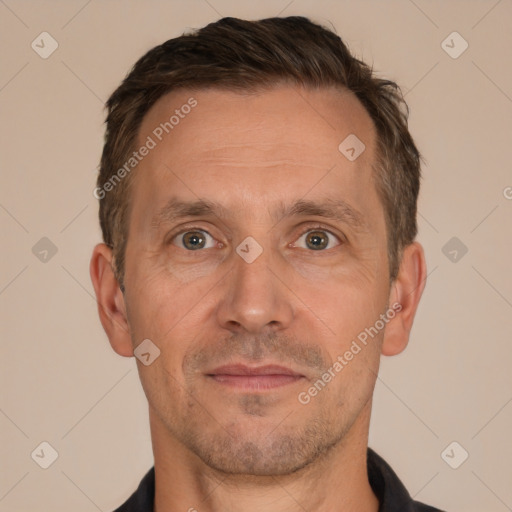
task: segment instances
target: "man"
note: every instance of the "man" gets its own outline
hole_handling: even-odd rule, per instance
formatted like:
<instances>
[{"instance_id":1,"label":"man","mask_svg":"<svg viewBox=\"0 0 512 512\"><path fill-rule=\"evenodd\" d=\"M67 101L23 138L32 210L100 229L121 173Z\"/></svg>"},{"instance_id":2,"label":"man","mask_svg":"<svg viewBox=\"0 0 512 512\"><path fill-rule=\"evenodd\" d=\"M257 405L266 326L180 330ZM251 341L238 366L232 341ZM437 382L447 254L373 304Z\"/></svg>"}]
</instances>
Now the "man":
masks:
<instances>
[{"instance_id":1,"label":"man","mask_svg":"<svg viewBox=\"0 0 512 512\"><path fill-rule=\"evenodd\" d=\"M95 196L100 200L100 220L105 243L95 246L90 268L102 323L114 350L124 357L136 356L140 378L147 398L155 464L136 492L117 512L231 511L402 512L438 510L412 500L393 470L367 445L371 403L381 355L395 355L405 349L427 273L422 247L416 242L416 207L420 175L420 156L408 131L406 107L395 83L375 78L367 66L353 57L338 36L300 16L251 22L226 17L198 31L167 41L142 57L108 101L106 137Z\"/></svg>"}]
</instances>

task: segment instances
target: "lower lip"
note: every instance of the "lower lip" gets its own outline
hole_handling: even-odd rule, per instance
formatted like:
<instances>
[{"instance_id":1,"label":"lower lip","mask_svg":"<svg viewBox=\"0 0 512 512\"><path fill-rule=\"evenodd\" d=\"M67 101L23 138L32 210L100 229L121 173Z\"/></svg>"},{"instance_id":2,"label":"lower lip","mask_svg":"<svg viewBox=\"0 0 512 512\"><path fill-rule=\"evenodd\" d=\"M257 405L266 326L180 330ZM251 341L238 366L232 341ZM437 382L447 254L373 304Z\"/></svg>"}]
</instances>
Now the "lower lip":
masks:
<instances>
[{"instance_id":1,"label":"lower lip","mask_svg":"<svg viewBox=\"0 0 512 512\"><path fill-rule=\"evenodd\" d=\"M236 389L248 391L261 391L280 387L294 383L303 378L302 376L278 374L262 375L237 375L217 374L215 375L210 375L211 378L221 384Z\"/></svg>"}]
</instances>

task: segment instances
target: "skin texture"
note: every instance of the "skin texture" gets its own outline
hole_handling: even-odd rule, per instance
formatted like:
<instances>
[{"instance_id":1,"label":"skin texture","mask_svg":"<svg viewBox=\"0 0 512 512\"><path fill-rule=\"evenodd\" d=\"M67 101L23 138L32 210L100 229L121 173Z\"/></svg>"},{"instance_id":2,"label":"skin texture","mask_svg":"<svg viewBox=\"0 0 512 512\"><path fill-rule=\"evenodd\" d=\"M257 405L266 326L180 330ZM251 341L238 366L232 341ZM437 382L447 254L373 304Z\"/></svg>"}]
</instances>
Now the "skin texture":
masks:
<instances>
[{"instance_id":1,"label":"skin texture","mask_svg":"<svg viewBox=\"0 0 512 512\"><path fill-rule=\"evenodd\" d=\"M142 341L149 338L162 352L149 367L137 361L141 382L148 399L156 477L155 511L195 510L202 511L378 511L378 502L369 484L365 466L372 397L381 355L396 355L406 347L415 312L423 290L426 272L422 247L415 242L405 249L397 279L390 285L383 209L374 185L375 129L365 109L351 93L333 89L309 90L281 84L270 90L242 94L220 90L176 91L160 99L145 117L138 137L141 146L156 127L192 96L198 103L140 162L133 177L123 296L113 274L111 251L103 244L96 245L91 262L91 275L98 301L100 318L114 351L128 358ZM291 369L301 377L273 389L242 389L223 384L210 376L216 367L235 363L254 367L274 363ZM372 326L396 302L402 309L338 372L332 372L333 364L348 351L359 333ZM161 213L170 199L186 202L215 201L224 210L171 219ZM300 199L325 205L342 199L348 206L340 218L325 217L309 212L283 216L285 209ZM367 147L353 163L337 150L339 143L354 133ZM334 377L304 405L298 399L330 368ZM254 247L242 244L251 236L264 251L250 264L240 256L239 246L254 255Z\"/></svg>"}]
</instances>

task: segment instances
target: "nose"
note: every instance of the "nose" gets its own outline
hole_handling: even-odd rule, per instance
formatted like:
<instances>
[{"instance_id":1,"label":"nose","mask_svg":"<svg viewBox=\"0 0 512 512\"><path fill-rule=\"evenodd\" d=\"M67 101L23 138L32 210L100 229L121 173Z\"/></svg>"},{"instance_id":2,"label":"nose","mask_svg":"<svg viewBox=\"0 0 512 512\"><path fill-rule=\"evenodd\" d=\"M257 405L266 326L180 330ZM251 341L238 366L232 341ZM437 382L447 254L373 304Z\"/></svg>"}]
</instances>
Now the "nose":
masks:
<instances>
[{"instance_id":1,"label":"nose","mask_svg":"<svg viewBox=\"0 0 512 512\"><path fill-rule=\"evenodd\" d=\"M288 328L294 315L291 299L293 294L283 281L283 269L278 269L275 260L274 261L265 249L262 254L255 260L249 263L237 254L233 253L233 268L227 275L221 290L222 296L219 302L217 312L219 322L222 327L233 332L245 332L254 334L265 333L269 331L277 331Z\"/></svg>"}]
</instances>

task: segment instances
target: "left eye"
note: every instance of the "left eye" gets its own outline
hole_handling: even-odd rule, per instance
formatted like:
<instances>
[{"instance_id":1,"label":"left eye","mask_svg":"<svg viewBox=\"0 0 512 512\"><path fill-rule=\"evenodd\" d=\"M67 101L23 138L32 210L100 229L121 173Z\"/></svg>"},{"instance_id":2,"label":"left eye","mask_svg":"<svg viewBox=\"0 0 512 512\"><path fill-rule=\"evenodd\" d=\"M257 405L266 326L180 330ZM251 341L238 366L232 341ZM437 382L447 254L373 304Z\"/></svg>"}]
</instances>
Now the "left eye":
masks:
<instances>
[{"instance_id":1,"label":"left eye","mask_svg":"<svg viewBox=\"0 0 512 512\"><path fill-rule=\"evenodd\" d=\"M203 230L192 230L184 232L177 235L173 238L173 243L184 249L192 251L206 248L210 248L215 246L215 242L213 238L210 234Z\"/></svg>"},{"instance_id":2,"label":"left eye","mask_svg":"<svg viewBox=\"0 0 512 512\"><path fill-rule=\"evenodd\" d=\"M320 250L329 249L336 245L339 245L339 239L338 237L328 231L315 229L316 230L310 230L303 234L294 245L298 243L301 243L300 247L313 250ZM334 242L338 242L337 244Z\"/></svg>"}]
</instances>

